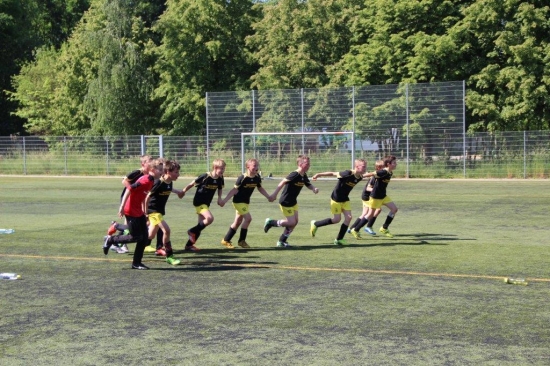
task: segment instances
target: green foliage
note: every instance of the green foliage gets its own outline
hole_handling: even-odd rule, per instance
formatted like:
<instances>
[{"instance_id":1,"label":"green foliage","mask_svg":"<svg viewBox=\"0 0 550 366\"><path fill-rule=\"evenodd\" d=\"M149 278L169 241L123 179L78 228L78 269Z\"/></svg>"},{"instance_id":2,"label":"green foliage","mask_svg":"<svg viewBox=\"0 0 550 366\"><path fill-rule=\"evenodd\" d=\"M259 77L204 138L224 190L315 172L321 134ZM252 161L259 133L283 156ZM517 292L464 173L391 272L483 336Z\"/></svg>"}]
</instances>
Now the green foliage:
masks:
<instances>
[{"instance_id":1,"label":"green foliage","mask_svg":"<svg viewBox=\"0 0 550 366\"><path fill-rule=\"evenodd\" d=\"M253 86L259 89L281 89L307 87L321 87L328 83L326 68L334 64L347 52L351 35L348 25L351 14L350 10L361 1L337 0L315 0L305 1L283 0L264 4L259 4L255 7L262 10L262 17L254 25L255 33L247 38L247 44L251 46L254 51L254 57L260 65L260 69L252 76Z\"/></svg>"},{"instance_id":2,"label":"green foliage","mask_svg":"<svg viewBox=\"0 0 550 366\"><path fill-rule=\"evenodd\" d=\"M156 32L162 35L161 44L150 49L157 59L155 70L159 73L160 79L154 95L160 101L162 112L161 121L170 126L169 135L189 135L202 133L205 127L205 93L211 91L242 89L248 86L251 65L248 60L244 40L246 36L252 33L251 25L256 15L250 0L225 1L221 0L168 0L166 10L155 27Z\"/></svg>"}]
</instances>

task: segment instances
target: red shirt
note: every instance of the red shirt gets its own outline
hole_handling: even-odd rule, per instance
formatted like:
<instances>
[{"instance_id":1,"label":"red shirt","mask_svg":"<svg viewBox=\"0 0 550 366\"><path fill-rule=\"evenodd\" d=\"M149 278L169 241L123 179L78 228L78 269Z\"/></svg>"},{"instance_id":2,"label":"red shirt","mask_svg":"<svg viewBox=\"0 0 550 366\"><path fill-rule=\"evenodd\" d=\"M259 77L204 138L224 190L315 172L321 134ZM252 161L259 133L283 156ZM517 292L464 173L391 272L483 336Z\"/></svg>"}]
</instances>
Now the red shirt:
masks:
<instances>
[{"instance_id":1,"label":"red shirt","mask_svg":"<svg viewBox=\"0 0 550 366\"><path fill-rule=\"evenodd\" d=\"M153 186L154 182L154 177L151 175L144 175L138 179L135 183L131 184L129 188L130 192L129 196L125 204L124 209L124 214L128 216L135 217L140 217L144 215L143 207L143 203L148 193Z\"/></svg>"}]
</instances>

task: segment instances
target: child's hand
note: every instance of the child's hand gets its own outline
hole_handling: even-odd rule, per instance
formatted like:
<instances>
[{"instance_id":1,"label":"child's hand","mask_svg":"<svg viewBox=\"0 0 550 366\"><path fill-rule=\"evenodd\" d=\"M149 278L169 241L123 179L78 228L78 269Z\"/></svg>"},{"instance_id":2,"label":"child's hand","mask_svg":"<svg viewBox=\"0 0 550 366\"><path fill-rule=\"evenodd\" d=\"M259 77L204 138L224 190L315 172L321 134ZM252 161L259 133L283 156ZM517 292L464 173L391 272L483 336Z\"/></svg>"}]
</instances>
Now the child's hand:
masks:
<instances>
[{"instance_id":1,"label":"child's hand","mask_svg":"<svg viewBox=\"0 0 550 366\"><path fill-rule=\"evenodd\" d=\"M182 189L181 191L177 193L178 198L182 199L185 195L185 193Z\"/></svg>"}]
</instances>

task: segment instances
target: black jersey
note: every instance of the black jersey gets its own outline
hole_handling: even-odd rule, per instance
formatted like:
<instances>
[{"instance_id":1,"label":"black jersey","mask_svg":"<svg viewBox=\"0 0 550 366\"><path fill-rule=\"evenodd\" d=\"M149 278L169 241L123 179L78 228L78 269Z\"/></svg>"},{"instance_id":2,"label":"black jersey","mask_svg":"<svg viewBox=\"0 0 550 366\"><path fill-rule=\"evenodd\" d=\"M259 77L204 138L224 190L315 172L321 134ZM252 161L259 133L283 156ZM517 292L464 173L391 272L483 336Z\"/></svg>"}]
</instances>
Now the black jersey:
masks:
<instances>
[{"instance_id":1,"label":"black jersey","mask_svg":"<svg viewBox=\"0 0 550 366\"><path fill-rule=\"evenodd\" d=\"M138 179L144 175L144 172L140 169L130 172L125 178L125 179L129 181L130 184L134 184ZM121 193L121 201L126 191L126 188L124 187Z\"/></svg>"},{"instance_id":2,"label":"black jersey","mask_svg":"<svg viewBox=\"0 0 550 366\"><path fill-rule=\"evenodd\" d=\"M365 187L362 192L361 199L364 201L368 201L370 197L371 191L367 191L369 190L365 189L369 186L374 186L376 179L373 175Z\"/></svg>"},{"instance_id":3,"label":"black jersey","mask_svg":"<svg viewBox=\"0 0 550 366\"><path fill-rule=\"evenodd\" d=\"M210 206L214 195L218 189L223 189L224 185L224 180L223 175L217 178L213 178L210 173L204 173L195 179L195 183L196 191L193 201L193 205L196 206L205 205Z\"/></svg>"},{"instance_id":4,"label":"black jersey","mask_svg":"<svg viewBox=\"0 0 550 366\"><path fill-rule=\"evenodd\" d=\"M377 199L381 199L385 198L387 194L386 191L388 185L393 174L393 173L385 169L380 170L375 172L377 173L372 177L376 177L373 189L370 195L370 197Z\"/></svg>"},{"instance_id":5,"label":"black jersey","mask_svg":"<svg viewBox=\"0 0 550 366\"><path fill-rule=\"evenodd\" d=\"M243 203L250 204L250 198L256 187L260 188L261 186L262 179L258 174L254 177L250 177L243 173L237 180L234 186L238 191L233 197L233 203Z\"/></svg>"},{"instance_id":6,"label":"black jersey","mask_svg":"<svg viewBox=\"0 0 550 366\"><path fill-rule=\"evenodd\" d=\"M363 179L362 176L357 177L354 170L344 170L346 171L339 172L337 176L338 180L335 187L332 192L331 199L336 202L344 202L349 201L349 195L352 189Z\"/></svg>"},{"instance_id":7,"label":"black jersey","mask_svg":"<svg viewBox=\"0 0 550 366\"><path fill-rule=\"evenodd\" d=\"M159 213L165 216L165 208L167 201L170 196L172 192L173 182L167 183L162 176L161 178L155 181L153 186L149 194L150 196L147 213Z\"/></svg>"},{"instance_id":8,"label":"black jersey","mask_svg":"<svg viewBox=\"0 0 550 366\"><path fill-rule=\"evenodd\" d=\"M279 201L279 204L284 207L291 207L297 205L297 197L304 186L308 187L311 186L309 179L305 173L302 175L297 171L292 171L285 179L287 180Z\"/></svg>"}]
</instances>

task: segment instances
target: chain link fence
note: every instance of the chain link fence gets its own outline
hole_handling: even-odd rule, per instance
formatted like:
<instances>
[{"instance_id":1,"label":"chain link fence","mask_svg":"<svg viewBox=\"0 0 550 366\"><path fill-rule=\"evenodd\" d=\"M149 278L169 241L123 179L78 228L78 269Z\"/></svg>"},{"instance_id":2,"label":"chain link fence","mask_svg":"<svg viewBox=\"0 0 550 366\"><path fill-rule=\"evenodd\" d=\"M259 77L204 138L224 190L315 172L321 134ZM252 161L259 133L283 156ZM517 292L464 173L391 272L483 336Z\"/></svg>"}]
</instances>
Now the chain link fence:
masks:
<instances>
[{"instance_id":1,"label":"chain link fence","mask_svg":"<svg viewBox=\"0 0 550 366\"><path fill-rule=\"evenodd\" d=\"M322 89L276 90L208 93L206 97L206 136L95 136L61 137L16 136L0 137L0 174L89 175L124 175L139 166L139 155L161 156L179 161L184 175L194 176L209 170L213 159L221 158L227 162L226 177L237 176L243 171L244 160L253 157L259 159L263 175L284 176L296 168L295 160L298 154L308 154L312 160L310 172L337 171L350 168L354 158L365 158L371 170L375 161L389 154L398 156L397 177L422 178L549 178L550 131L528 131L467 134L465 130L465 89L463 81L443 83L409 84Z\"/></svg>"}]
</instances>

